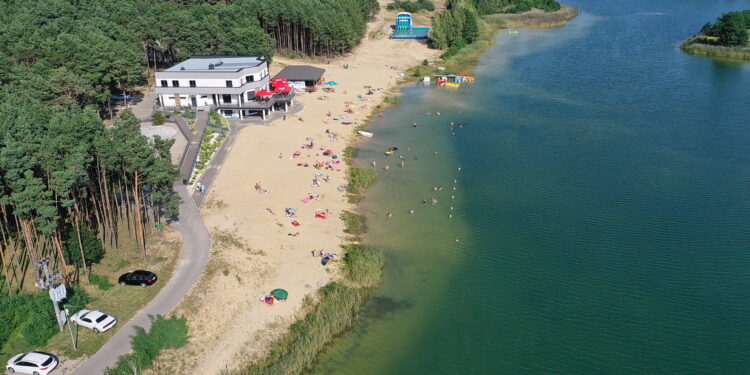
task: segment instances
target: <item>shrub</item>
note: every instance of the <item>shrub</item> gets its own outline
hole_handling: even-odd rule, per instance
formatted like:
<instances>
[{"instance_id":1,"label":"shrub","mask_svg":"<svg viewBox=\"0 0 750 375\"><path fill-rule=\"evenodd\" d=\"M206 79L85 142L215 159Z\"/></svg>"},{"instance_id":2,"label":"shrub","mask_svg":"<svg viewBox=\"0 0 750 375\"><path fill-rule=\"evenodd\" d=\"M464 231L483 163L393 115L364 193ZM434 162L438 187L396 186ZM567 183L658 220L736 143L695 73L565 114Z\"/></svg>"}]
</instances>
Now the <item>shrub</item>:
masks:
<instances>
[{"instance_id":1,"label":"shrub","mask_svg":"<svg viewBox=\"0 0 750 375\"><path fill-rule=\"evenodd\" d=\"M159 111L155 111L151 114L151 118L154 125L160 125L166 122L166 116L163 112Z\"/></svg>"},{"instance_id":2,"label":"shrub","mask_svg":"<svg viewBox=\"0 0 750 375\"><path fill-rule=\"evenodd\" d=\"M68 287L68 296L64 302L63 305L68 308L70 315L74 314L84 308L90 300L88 295L85 290L80 288Z\"/></svg>"},{"instance_id":3,"label":"shrub","mask_svg":"<svg viewBox=\"0 0 750 375\"><path fill-rule=\"evenodd\" d=\"M169 349L179 348L183 346L187 343L188 333L187 323L185 318L172 317L168 319L159 316L150 316L152 323L151 329L148 333L141 327L135 327L136 335L132 337L131 344L133 353L119 357L114 366L105 370L105 375L132 375L135 369L138 373L149 368L162 350Z\"/></svg>"},{"instance_id":4,"label":"shrub","mask_svg":"<svg viewBox=\"0 0 750 375\"><path fill-rule=\"evenodd\" d=\"M19 326L23 340L26 344L34 347L44 345L58 331L58 327L53 308L52 303L47 293L37 293L27 299L25 298L20 301L24 306L17 306L17 318L23 322Z\"/></svg>"},{"instance_id":5,"label":"shrub","mask_svg":"<svg viewBox=\"0 0 750 375\"><path fill-rule=\"evenodd\" d=\"M434 11L435 7L433 3L429 0L418 0L414 1L402 0L395 0L387 6L387 10L402 10L406 12L415 13L421 11L421 10Z\"/></svg>"}]
</instances>

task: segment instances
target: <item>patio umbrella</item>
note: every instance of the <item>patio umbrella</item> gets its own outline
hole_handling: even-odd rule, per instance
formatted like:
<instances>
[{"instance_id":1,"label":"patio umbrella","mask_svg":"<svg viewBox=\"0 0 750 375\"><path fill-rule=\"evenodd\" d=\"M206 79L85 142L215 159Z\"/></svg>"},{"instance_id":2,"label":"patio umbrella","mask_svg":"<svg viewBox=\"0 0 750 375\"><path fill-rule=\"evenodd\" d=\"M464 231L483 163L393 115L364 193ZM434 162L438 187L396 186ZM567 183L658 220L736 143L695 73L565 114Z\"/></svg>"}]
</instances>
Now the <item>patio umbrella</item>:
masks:
<instances>
[{"instance_id":1,"label":"patio umbrella","mask_svg":"<svg viewBox=\"0 0 750 375\"><path fill-rule=\"evenodd\" d=\"M282 289L273 289L275 290L271 291L271 295L279 299L280 300L286 300L288 296L288 292L286 290Z\"/></svg>"},{"instance_id":2,"label":"patio umbrella","mask_svg":"<svg viewBox=\"0 0 750 375\"><path fill-rule=\"evenodd\" d=\"M274 93L286 93L291 92L291 87L287 86L279 86L274 88Z\"/></svg>"},{"instance_id":3,"label":"patio umbrella","mask_svg":"<svg viewBox=\"0 0 750 375\"><path fill-rule=\"evenodd\" d=\"M275 87L278 86L284 86L288 84L288 82L285 78L281 77L277 77L271 80L271 85Z\"/></svg>"},{"instance_id":4,"label":"patio umbrella","mask_svg":"<svg viewBox=\"0 0 750 375\"><path fill-rule=\"evenodd\" d=\"M260 89L262 90L256 91L255 95L258 96L271 96L273 93L271 91L264 89Z\"/></svg>"}]
</instances>

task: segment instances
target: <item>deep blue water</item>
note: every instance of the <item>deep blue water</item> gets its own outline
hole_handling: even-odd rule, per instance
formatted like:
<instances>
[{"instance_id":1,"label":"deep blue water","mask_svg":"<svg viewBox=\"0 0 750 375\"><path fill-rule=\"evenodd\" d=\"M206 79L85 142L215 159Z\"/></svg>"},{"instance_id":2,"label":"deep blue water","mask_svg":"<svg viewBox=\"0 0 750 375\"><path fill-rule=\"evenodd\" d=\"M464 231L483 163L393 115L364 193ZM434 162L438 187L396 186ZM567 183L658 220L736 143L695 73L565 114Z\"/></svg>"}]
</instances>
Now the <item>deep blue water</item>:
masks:
<instances>
[{"instance_id":1,"label":"deep blue water","mask_svg":"<svg viewBox=\"0 0 750 375\"><path fill-rule=\"evenodd\" d=\"M750 64L717 61L683 54L678 47L680 42L725 11L750 9L750 1L611 1L579 0L569 2L583 13L560 29L522 30L516 36L499 31L496 43L479 63L476 83L456 90L419 86L405 87L402 103L369 127L376 137L360 146L359 164L392 165L389 171L380 170L378 183L369 191L362 208L370 220L367 242L385 249L387 260L384 283L365 307L363 323L331 345L315 372L324 374L750 374ZM398 146L407 166L399 169L397 158L383 156L384 148ZM439 204L421 204L434 196ZM466 126L451 128L449 121Z\"/></svg>"}]
</instances>

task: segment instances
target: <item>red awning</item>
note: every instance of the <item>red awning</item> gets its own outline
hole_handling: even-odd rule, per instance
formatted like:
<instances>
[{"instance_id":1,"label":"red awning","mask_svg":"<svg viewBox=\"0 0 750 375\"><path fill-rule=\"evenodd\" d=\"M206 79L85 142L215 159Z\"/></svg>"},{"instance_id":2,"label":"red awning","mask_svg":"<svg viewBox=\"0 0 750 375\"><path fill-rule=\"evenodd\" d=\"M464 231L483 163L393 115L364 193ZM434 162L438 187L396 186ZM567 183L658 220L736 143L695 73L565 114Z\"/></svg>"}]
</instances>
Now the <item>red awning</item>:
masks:
<instances>
[{"instance_id":1,"label":"red awning","mask_svg":"<svg viewBox=\"0 0 750 375\"><path fill-rule=\"evenodd\" d=\"M273 93L271 91L264 89L262 89L255 92L256 97L257 96L271 96Z\"/></svg>"}]
</instances>

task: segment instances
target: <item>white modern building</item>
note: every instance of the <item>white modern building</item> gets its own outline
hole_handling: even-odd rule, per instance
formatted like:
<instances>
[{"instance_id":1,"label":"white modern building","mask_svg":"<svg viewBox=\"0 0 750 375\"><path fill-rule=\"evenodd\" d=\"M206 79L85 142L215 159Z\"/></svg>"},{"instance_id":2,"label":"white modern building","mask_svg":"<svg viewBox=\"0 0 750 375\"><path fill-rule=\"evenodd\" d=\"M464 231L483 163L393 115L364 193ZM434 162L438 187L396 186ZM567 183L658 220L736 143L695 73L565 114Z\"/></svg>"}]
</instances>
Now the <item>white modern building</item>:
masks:
<instances>
[{"instance_id":1,"label":"white modern building","mask_svg":"<svg viewBox=\"0 0 750 375\"><path fill-rule=\"evenodd\" d=\"M156 74L156 91L160 106L167 109L195 108L216 110L226 117L240 118L254 114L260 114L264 119L269 112L278 108L287 109L292 103L293 93L279 93L261 98L256 98L256 91L269 89L269 73L266 61L263 57L238 56L193 56L187 60Z\"/></svg>"}]
</instances>

